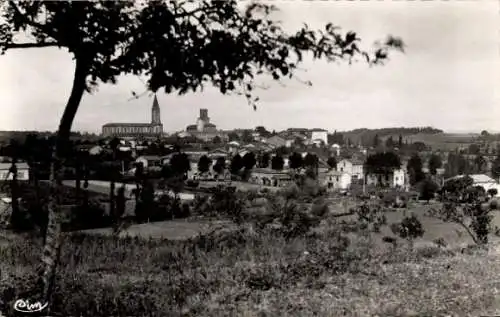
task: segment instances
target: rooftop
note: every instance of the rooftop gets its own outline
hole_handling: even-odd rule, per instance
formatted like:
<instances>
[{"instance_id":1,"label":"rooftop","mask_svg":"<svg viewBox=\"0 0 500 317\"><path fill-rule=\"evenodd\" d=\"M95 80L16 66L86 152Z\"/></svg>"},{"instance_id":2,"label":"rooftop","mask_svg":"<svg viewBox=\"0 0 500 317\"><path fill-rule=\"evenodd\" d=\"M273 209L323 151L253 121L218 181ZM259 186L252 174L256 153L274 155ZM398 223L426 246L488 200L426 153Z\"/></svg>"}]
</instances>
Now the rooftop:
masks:
<instances>
[{"instance_id":1,"label":"rooftop","mask_svg":"<svg viewBox=\"0 0 500 317\"><path fill-rule=\"evenodd\" d=\"M153 125L150 123L106 123L108 124L104 124L103 127L120 127L124 126L137 127L149 127Z\"/></svg>"}]
</instances>

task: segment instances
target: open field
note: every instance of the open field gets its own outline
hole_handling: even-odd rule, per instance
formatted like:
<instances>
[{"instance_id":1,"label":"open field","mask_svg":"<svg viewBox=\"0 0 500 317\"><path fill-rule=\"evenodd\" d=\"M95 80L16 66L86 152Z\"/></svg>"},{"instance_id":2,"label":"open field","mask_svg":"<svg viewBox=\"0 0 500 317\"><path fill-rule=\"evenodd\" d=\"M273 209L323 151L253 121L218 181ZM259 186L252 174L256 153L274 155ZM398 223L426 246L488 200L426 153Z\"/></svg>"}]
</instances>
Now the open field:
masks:
<instances>
[{"instance_id":1,"label":"open field","mask_svg":"<svg viewBox=\"0 0 500 317\"><path fill-rule=\"evenodd\" d=\"M203 219L187 219L185 220L179 220L155 222L133 225L129 227L121 233L122 237L127 236L149 238L162 238L172 240L181 240L191 238L217 228L234 228L234 224L228 221L214 221ZM456 224L444 222L440 220L426 216L425 214L428 209L432 207L439 207L438 203L428 205L426 204L416 203L409 209L400 209L385 213L388 224L400 222L403 218L411 213L415 214L422 223L425 230L424 236L420 239L424 242L431 242L437 239L441 238L445 240L447 244L455 246L464 245L472 242L464 228ZM391 236L392 233L389 227L383 227L381 233L374 235L375 241L381 242L382 236ZM111 229L103 228L83 231L87 233L108 235L112 233ZM492 227L496 226L500 227L500 211L493 211ZM347 211L344 206L335 205L330 207L331 214L343 213ZM355 220L358 216L353 215L351 216L337 217L335 221L350 220ZM490 238L496 241L496 236ZM355 206L348 204L348 208Z\"/></svg>"},{"instance_id":2,"label":"open field","mask_svg":"<svg viewBox=\"0 0 500 317\"><path fill-rule=\"evenodd\" d=\"M500 307L496 297L500 282L500 256L494 247L488 252L478 250L463 254L453 249L446 249L419 243L411 250L403 245L392 251L387 245L377 245L370 234L348 234L348 247L343 243L344 239L335 234L336 227L330 227L317 237L301 237L290 240L263 232L256 232L245 226L230 235L189 241L122 239L73 235L64 244L52 315L135 316L388 316L478 316L482 313L495 313ZM27 288L39 259L41 247L40 241L18 241L0 247L1 292L9 288L0 308L4 312L20 292Z\"/></svg>"}]
</instances>

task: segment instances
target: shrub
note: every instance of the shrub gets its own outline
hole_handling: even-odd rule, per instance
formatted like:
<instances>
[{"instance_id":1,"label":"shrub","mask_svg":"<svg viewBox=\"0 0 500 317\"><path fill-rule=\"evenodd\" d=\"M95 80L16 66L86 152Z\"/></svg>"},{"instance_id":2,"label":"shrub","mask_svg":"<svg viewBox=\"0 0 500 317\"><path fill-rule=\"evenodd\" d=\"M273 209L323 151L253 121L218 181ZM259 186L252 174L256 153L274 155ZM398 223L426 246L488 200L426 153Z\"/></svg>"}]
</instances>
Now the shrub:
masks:
<instances>
[{"instance_id":1,"label":"shrub","mask_svg":"<svg viewBox=\"0 0 500 317\"><path fill-rule=\"evenodd\" d=\"M490 197L494 197L498 194L498 190L495 188L491 188L490 190L489 188L487 192Z\"/></svg>"},{"instance_id":2,"label":"shrub","mask_svg":"<svg viewBox=\"0 0 500 317\"><path fill-rule=\"evenodd\" d=\"M424 180L420 185L420 192L419 199L423 200L428 201L434 198L436 193L438 189L438 185L434 182L430 180Z\"/></svg>"},{"instance_id":3,"label":"shrub","mask_svg":"<svg viewBox=\"0 0 500 317\"><path fill-rule=\"evenodd\" d=\"M366 229L376 232L380 232L381 227L387 224L387 219L383 212L382 208L378 205L371 205L366 202L360 205L353 209L353 210L358 217L358 223L361 229L365 230Z\"/></svg>"},{"instance_id":4,"label":"shrub","mask_svg":"<svg viewBox=\"0 0 500 317\"><path fill-rule=\"evenodd\" d=\"M407 240L411 243L413 243L413 240L417 238L422 237L425 231L422 224L419 220L415 215L413 215L404 218L400 223L395 223L391 225L392 232L402 238Z\"/></svg>"},{"instance_id":5,"label":"shrub","mask_svg":"<svg viewBox=\"0 0 500 317\"><path fill-rule=\"evenodd\" d=\"M325 199L318 199L314 201L312 206L311 207L311 214L318 217L323 217L328 214L330 210L328 204L323 200Z\"/></svg>"},{"instance_id":6,"label":"shrub","mask_svg":"<svg viewBox=\"0 0 500 317\"><path fill-rule=\"evenodd\" d=\"M111 215L106 215L105 207L101 204L99 200L95 199L91 199L88 203L80 206L75 207L72 211L70 216L69 223L65 227L70 230L82 230L87 229L109 227L113 223Z\"/></svg>"},{"instance_id":7,"label":"shrub","mask_svg":"<svg viewBox=\"0 0 500 317\"><path fill-rule=\"evenodd\" d=\"M489 206L490 209L493 210L498 210L498 201L496 200L491 200Z\"/></svg>"}]
</instances>

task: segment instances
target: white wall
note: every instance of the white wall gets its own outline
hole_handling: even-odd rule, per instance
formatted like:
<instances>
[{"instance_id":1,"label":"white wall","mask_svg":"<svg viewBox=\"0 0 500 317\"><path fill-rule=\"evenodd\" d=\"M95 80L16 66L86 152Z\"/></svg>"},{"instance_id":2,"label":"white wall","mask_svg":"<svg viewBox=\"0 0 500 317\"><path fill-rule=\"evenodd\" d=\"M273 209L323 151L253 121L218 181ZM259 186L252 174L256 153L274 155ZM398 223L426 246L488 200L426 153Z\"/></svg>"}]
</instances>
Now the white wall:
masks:
<instances>
[{"instance_id":1,"label":"white wall","mask_svg":"<svg viewBox=\"0 0 500 317\"><path fill-rule=\"evenodd\" d=\"M321 140L323 141L325 145L329 143L328 142L327 131L313 131L311 134L311 140L313 141L317 139Z\"/></svg>"},{"instance_id":2,"label":"white wall","mask_svg":"<svg viewBox=\"0 0 500 317\"><path fill-rule=\"evenodd\" d=\"M17 179L21 181L29 180L29 170L25 169L21 169L17 171ZM1 181L8 180L12 180L13 178L13 176L11 172L8 176L8 170L0 170L0 179Z\"/></svg>"}]
</instances>

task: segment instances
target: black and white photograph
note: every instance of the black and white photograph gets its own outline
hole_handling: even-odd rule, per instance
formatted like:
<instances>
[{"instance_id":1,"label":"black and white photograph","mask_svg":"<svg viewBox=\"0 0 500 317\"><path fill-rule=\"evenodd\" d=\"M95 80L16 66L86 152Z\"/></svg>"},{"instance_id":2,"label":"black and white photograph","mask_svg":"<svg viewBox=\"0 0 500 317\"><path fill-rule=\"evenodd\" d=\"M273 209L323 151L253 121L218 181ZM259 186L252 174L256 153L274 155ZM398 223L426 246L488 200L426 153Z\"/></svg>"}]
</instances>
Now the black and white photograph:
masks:
<instances>
[{"instance_id":1,"label":"black and white photograph","mask_svg":"<svg viewBox=\"0 0 500 317\"><path fill-rule=\"evenodd\" d=\"M0 1L0 291L0 316L185 317L251 316L452 317L500 316L500 23L500 1L496 0L323 0L181 0L7 1Z\"/></svg>"}]
</instances>

